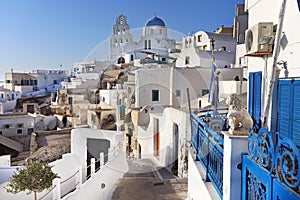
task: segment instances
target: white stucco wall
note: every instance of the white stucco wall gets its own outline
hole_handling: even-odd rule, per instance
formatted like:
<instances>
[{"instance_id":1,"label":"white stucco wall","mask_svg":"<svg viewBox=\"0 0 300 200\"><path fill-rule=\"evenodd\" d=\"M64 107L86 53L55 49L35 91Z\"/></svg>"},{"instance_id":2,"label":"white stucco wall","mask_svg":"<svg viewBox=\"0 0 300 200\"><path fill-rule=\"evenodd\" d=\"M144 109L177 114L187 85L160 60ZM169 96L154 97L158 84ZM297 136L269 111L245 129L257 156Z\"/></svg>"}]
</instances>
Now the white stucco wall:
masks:
<instances>
[{"instance_id":1,"label":"white stucco wall","mask_svg":"<svg viewBox=\"0 0 300 200\"><path fill-rule=\"evenodd\" d=\"M242 153L248 152L248 137L247 135L243 136L234 136L230 134L227 133L229 132L223 132L224 138L224 147L223 170L223 199L226 200L237 200L241 199L241 194L242 186L241 188L242 183L241 178L242 174L242 170L237 168L238 165L242 163Z\"/></svg>"},{"instance_id":2,"label":"white stucco wall","mask_svg":"<svg viewBox=\"0 0 300 200\"><path fill-rule=\"evenodd\" d=\"M202 92L209 89L211 72L211 68L153 68L151 69L141 69L136 71L136 83L135 81L136 89L135 93L136 99L136 107L142 107L146 105L155 105L159 104L164 106L171 105L175 107L178 107L183 104L187 104L187 88L189 88L190 95L190 99L195 99L202 96ZM221 73L219 79L221 81L225 80L230 81L234 80L236 76L240 77L242 73L240 68L217 68ZM159 101L152 101L152 90L159 90ZM176 91L180 91L180 96L176 96Z\"/></svg>"},{"instance_id":3,"label":"white stucco wall","mask_svg":"<svg viewBox=\"0 0 300 200\"><path fill-rule=\"evenodd\" d=\"M118 105L119 104L118 99L121 99L126 97L127 95L127 89L117 89L105 90L103 89L99 91L99 100L106 103L107 104L113 107Z\"/></svg>"},{"instance_id":4,"label":"white stucco wall","mask_svg":"<svg viewBox=\"0 0 300 200\"><path fill-rule=\"evenodd\" d=\"M279 55L277 61L287 61L287 69L283 69L283 65L277 65L279 72L279 78L300 77L300 69L298 55L300 55L300 42L299 44L300 36L300 27L296 25L292 22L300 20L299 10L298 8L297 1L287 1L283 24L282 32L282 36L280 42L280 48ZM280 9L282 1L262 0L264 1L246 0L246 9L249 14L249 28L250 28L260 22L273 22L273 26L274 25L278 24L279 14ZM261 106L262 120L264 117L264 110L266 105L267 95L267 90L273 63L273 55L268 55L265 59L261 57L253 57L249 56L246 61L248 68L248 72L262 71L262 102ZM269 128L271 125L271 114L269 114L268 122ZM237 57L241 57L244 55L237 55ZM268 9L268 12L265 12L266 8ZM242 51L239 52L242 54Z\"/></svg>"},{"instance_id":5,"label":"white stucco wall","mask_svg":"<svg viewBox=\"0 0 300 200\"><path fill-rule=\"evenodd\" d=\"M78 174L67 180L67 179L77 172L78 170L86 167L86 138L101 138L110 140L111 146L108 159L109 163L104 168L99 171L90 179L81 186L80 190L76 191L62 199L82 199L83 197L89 197L89 199L99 199L99 197L109 197L114 189L114 186L117 182L128 170L125 154L124 134L115 131L97 130L93 130L85 128L80 128L72 130L71 141L71 153L63 155L62 159L57 160L51 163L53 171L61 177L61 181L68 180L61 184L60 190L62 196L71 190L75 186L78 179ZM6 199L17 200L21 199L28 200L32 200L34 194L26 195L27 192L22 192L15 194L6 192L4 186L8 183L3 183L0 187L0 199ZM52 200L52 193L50 193L43 199L48 200ZM99 191L101 183L105 183L106 185L105 189ZM38 194L38 198L40 198L47 192L45 191ZM11 171L3 170L7 174L12 174ZM86 176L86 170L83 170L82 176ZM83 181L85 181L84 177Z\"/></svg>"},{"instance_id":6,"label":"white stucco wall","mask_svg":"<svg viewBox=\"0 0 300 200\"><path fill-rule=\"evenodd\" d=\"M58 160L51 163L49 164L54 167L52 168L53 172L57 173L61 177L61 181L65 180L74 174L78 169L77 161L75 156L70 154L64 154L62 158ZM18 200L22 199L23 200L32 200L33 198L33 193L29 195L27 195L27 191L14 194L6 192L5 188L3 187L7 184L6 182L1 185L0 186L0 199L5 199ZM62 195L66 194L66 192L73 188L73 187L76 183L76 176L61 185L61 193ZM50 193L43 199L48 200L52 200L52 193ZM38 198L40 198L47 192L46 190L37 194Z\"/></svg>"},{"instance_id":7,"label":"white stucco wall","mask_svg":"<svg viewBox=\"0 0 300 200\"><path fill-rule=\"evenodd\" d=\"M175 161L176 157L178 158L178 172L179 176L185 176L184 167L184 160L186 153L186 146L189 135L187 126L189 126L189 122L186 113L182 111L172 108L165 108L163 113L150 113L150 122L147 128L139 126L138 129L138 142L141 146L141 158L152 158L161 166L167 167ZM155 129L154 125L157 118L159 120L160 144L160 152L158 157L154 156L154 139ZM174 135L174 124L178 124L178 156L174 155L175 140Z\"/></svg>"},{"instance_id":8,"label":"white stucco wall","mask_svg":"<svg viewBox=\"0 0 300 200\"><path fill-rule=\"evenodd\" d=\"M203 180L204 176L203 178L200 173L199 168L200 163L195 161L194 160L193 156L191 154L190 149L188 152L188 167L189 165L188 174L188 200L201 200L203 199L208 200L212 200L212 198L207 189Z\"/></svg>"},{"instance_id":9,"label":"white stucco wall","mask_svg":"<svg viewBox=\"0 0 300 200\"><path fill-rule=\"evenodd\" d=\"M0 131L1 131L3 136L10 137L15 136L26 135L28 134L28 130L29 128L33 128L33 130L35 126L34 123L34 118L27 115L9 115L5 116L1 116L0 119ZM20 130L18 129L22 130L22 133L17 133L17 130ZM6 127L7 124L10 127Z\"/></svg>"},{"instance_id":10,"label":"white stucco wall","mask_svg":"<svg viewBox=\"0 0 300 200\"><path fill-rule=\"evenodd\" d=\"M87 138L101 139L105 139L110 141L110 146L108 154L108 160L112 154L115 147L119 145L120 142L122 142L122 132L118 133L115 131L101 130L97 129L81 128L76 128L78 129L73 129L71 135L71 153L78 156L78 160L79 164L83 166L86 165L87 155Z\"/></svg>"}]
</instances>

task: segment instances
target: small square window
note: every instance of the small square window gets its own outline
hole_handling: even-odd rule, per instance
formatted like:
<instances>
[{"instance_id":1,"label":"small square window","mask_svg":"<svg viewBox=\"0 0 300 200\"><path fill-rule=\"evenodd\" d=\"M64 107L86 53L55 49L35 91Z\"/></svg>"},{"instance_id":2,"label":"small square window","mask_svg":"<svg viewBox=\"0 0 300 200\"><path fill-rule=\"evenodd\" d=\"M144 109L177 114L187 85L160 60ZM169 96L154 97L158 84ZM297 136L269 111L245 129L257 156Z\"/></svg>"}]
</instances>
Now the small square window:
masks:
<instances>
[{"instance_id":1,"label":"small square window","mask_svg":"<svg viewBox=\"0 0 300 200\"><path fill-rule=\"evenodd\" d=\"M203 96L209 93L209 90L207 89L203 89L202 92L202 96Z\"/></svg>"},{"instance_id":2,"label":"small square window","mask_svg":"<svg viewBox=\"0 0 300 200\"><path fill-rule=\"evenodd\" d=\"M23 130L21 129L17 129L17 134L22 134Z\"/></svg>"},{"instance_id":3,"label":"small square window","mask_svg":"<svg viewBox=\"0 0 300 200\"><path fill-rule=\"evenodd\" d=\"M176 97L180 97L181 95L181 90L176 90Z\"/></svg>"},{"instance_id":4,"label":"small square window","mask_svg":"<svg viewBox=\"0 0 300 200\"><path fill-rule=\"evenodd\" d=\"M159 101L159 90L152 90L152 101Z\"/></svg>"}]
</instances>

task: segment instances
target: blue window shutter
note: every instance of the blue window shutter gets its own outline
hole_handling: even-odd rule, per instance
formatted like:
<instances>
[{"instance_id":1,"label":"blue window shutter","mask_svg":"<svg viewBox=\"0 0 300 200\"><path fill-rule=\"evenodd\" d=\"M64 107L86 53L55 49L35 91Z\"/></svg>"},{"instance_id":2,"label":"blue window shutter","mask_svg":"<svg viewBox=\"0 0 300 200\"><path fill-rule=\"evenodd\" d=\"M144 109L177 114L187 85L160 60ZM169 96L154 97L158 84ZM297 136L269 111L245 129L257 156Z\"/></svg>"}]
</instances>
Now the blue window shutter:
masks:
<instances>
[{"instance_id":1,"label":"blue window shutter","mask_svg":"<svg viewBox=\"0 0 300 200\"><path fill-rule=\"evenodd\" d=\"M287 137L291 138L291 121L292 113L291 115L292 107L292 103L291 99L292 91L291 81L289 80L280 80L278 86L278 113L277 124L278 128L277 129L281 137Z\"/></svg>"},{"instance_id":2,"label":"blue window shutter","mask_svg":"<svg viewBox=\"0 0 300 200\"><path fill-rule=\"evenodd\" d=\"M253 115L256 120L256 122L259 126L260 125L261 107L261 95L262 77L262 72L257 72L255 73L254 82L254 89L253 94L254 92L254 98L253 103L254 101L253 110Z\"/></svg>"},{"instance_id":3,"label":"blue window shutter","mask_svg":"<svg viewBox=\"0 0 300 200\"><path fill-rule=\"evenodd\" d=\"M262 77L262 72L252 72L250 73L249 74L249 81L248 79L249 84L248 97L248 111L251 116L256 119L256 124L260 126L261 108L261 95Z\"/></svg>"},{"instance_id":4,"label":"blue window shutter","mask_svg":"<svg viewBox=\"0 0 300 200\"><path fill-rule=\"evenodd\" d=\"M250 74L249 72L249 77L248 82L249 86L248 93L248 113L251 115L249 116L253 116L253 93L254 89L253 91L254 85L254 74L252 71Z\"/></svg>"},{"instance_id":5,"label":"blue window shutter","mask_svg":"<svg viewBox=\"0 0 300 200\"><path fill-rule=\"evenodd\" d=\"M292 82L293 95L292 110L293 115L292 124L292 138L296 145L300 146L300 81L298 80Z\"/></svg>"}]
</instances>

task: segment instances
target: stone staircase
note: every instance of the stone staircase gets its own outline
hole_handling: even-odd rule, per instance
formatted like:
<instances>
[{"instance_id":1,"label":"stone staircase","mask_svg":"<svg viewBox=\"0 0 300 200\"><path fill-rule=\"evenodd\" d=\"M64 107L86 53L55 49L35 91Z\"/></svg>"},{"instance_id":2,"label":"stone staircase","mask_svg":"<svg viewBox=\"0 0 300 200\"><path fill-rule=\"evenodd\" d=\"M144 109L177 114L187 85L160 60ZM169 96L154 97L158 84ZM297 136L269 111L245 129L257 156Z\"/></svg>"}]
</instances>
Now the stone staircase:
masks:
<instances>
[{"instance_id":1,"label":"stone staircase","mask_svg":"<svg viewBox=\"0 0 300 200\"><path fill-rule=\"evenodd\" d=\"M20 143L16 141L2 135L0 135L0 144L4 145L5 146L10 148L19 152L22 152L23 150L23 145Z\"/></svg>"}]
</instances>

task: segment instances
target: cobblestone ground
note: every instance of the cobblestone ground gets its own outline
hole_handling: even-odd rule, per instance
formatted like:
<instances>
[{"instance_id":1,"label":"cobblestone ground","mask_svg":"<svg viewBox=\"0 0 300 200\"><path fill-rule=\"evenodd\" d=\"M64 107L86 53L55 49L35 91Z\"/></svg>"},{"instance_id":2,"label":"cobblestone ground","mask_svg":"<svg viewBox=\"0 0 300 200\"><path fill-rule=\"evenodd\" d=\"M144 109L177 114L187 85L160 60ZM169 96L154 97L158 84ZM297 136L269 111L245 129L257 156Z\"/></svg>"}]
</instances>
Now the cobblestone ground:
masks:
<instances>
[{"instance_id":1,"label":"cobblestone ground","mask_svg":"<svg viewBox=\"0 0 300 200\"><path fill-rule=\"evenodd\" d=\"M184 178L182 179L177 178L171 174L170 174L168 170L164 168L160 168L154 164L151 160L147 159L141 159L139 160L128 160L129 170L119 182L113 194L112 199L115 200L148 200L152 199L165 200L169 199L173 200L177 200L186 199L187 195L187 179Z\"/></svg>"}]
</instances>

